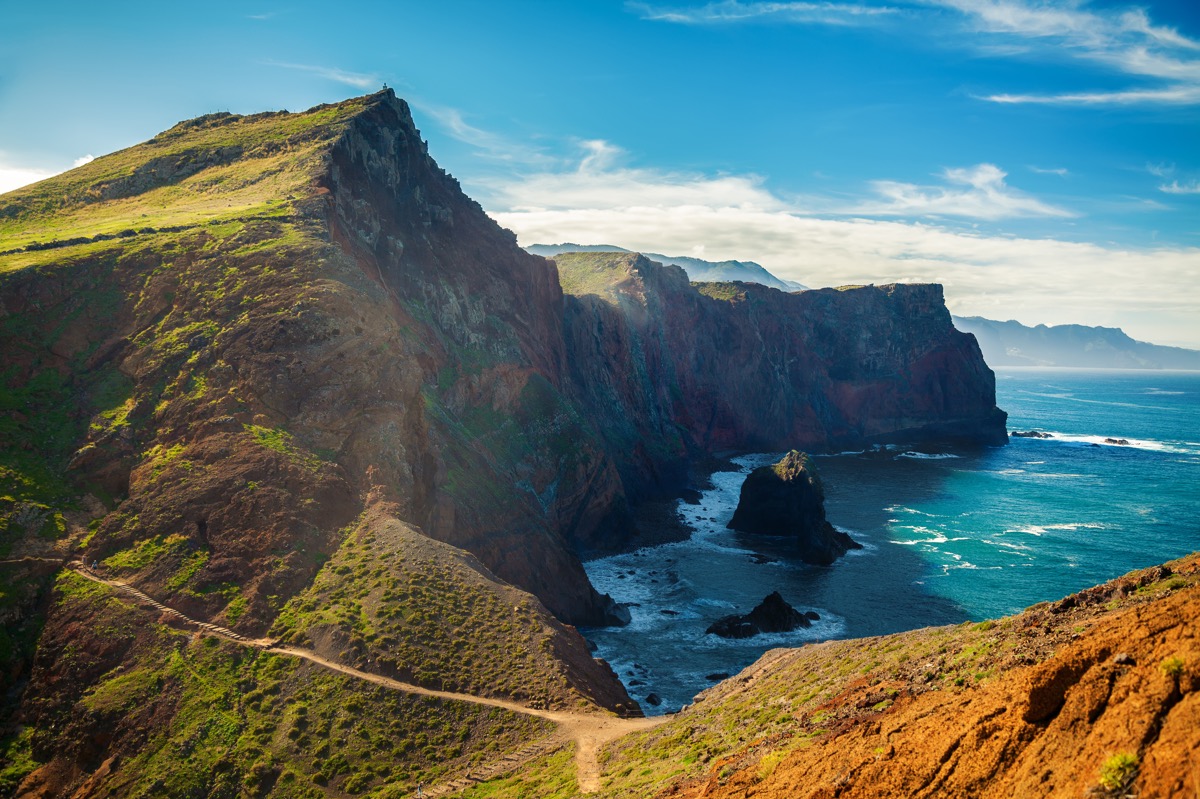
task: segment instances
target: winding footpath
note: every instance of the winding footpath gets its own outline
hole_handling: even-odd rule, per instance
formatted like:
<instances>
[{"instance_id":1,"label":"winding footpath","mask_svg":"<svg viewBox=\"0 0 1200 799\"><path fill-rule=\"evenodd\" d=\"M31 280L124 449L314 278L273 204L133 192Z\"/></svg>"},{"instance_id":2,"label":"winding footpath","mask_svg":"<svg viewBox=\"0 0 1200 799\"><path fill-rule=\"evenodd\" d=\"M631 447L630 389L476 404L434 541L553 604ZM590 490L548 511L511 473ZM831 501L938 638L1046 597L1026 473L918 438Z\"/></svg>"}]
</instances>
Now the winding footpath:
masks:
<instances>
[{"instance_id":1,"label":"winding footpath","mask_svg":"<svg viewBox=\"0 0 1200 799\"><path fill-rule=\"evenodd\" d=\"M556 750L572 741L576 747L577 782L581 793L594 793L600 789L602 775L598 755L603 746L629 733L652 728L670 719L668 715L646 718L622 718L609 714L545 710L502 699L431 689L363 671L325 658L310 650L281 644L270 638L251 639L226 628L193 619L173 608L168 607L128 584L103 577L79 561L72 561L67 566L81 576L119 591L137 604L167 615L204 633L266 652L303 659L323 668L383 687L416 695L498 708L550 720L558 725L558 732L549 738L533 743L495 762L479 768L472 775L424 790L424 795L432 799L460 792L476 783L511 772L524 763Z\"/></svg>"}]
</instances>

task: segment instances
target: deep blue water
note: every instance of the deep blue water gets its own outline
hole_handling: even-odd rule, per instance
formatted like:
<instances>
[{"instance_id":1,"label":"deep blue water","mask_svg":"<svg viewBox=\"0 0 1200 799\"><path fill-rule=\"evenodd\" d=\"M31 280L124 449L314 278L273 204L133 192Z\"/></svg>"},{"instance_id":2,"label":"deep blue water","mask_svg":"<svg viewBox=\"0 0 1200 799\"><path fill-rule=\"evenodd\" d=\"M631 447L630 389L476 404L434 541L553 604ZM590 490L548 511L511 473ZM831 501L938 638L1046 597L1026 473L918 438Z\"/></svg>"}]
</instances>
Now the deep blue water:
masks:
<instances>
[{"instance_id":1,"label":"deep blue water","mask_svg":"<svg viewBox=\"0 0 1200 799\"><path fill-rule=\"evenodd\" d=\"M929 625L995 617L1200 549L1200 373L1091 370L1006 369L997 371L998 404L1009 412L1009 429L1050 431L1052 440L1012 439L1008 446L977 451L852 453L818 458L829 520L866 546L826 569L795 562L785 541L744 536L727 530L745 472L777 458L777 452L738 458L739 472L717 473L699 505L680 504L680 512L697 529L690 540L585 563L596 588L634 606L629 627L587 632L648 713L677 709L711 683L706 675L737 672L769 648L825 639L877 635ZM775 589L797 608L814 610L823 617L811 629L732 643L703 632L720 615L747 611ZM643 701L652 691L664 700L657 709ZM1126 447L1103 443L1105 438L1128 439Z\"/></svg>"}]
</instances>

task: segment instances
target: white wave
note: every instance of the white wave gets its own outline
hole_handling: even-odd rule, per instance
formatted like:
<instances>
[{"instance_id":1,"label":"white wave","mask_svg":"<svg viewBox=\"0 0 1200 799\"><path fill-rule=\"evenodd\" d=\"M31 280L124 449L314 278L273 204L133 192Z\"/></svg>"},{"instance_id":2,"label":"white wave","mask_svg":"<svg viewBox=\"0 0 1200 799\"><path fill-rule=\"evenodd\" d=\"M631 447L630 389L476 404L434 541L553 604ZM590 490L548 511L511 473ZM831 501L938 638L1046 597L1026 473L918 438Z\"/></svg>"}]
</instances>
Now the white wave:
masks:
<instances>
[{"instance_id":1,"label":"white wave","mask_svg":"<svg viewBox=\"0 0 1200 799\"><path fill-rule=\"evenodd\" d=\"M934 517L938 514L934 514L905 506L897 505L893 505L884 508L885 511L892 513L905 513L930 517Z\"/></svg>"},{"instance_id":2,"label":"white wave","mask_svg":"<svg viewBox=\"0 0 1200 799\"><path fill-rule=\"evenodd\" d=\"M1031 547L1018 543L985 538L982 543L993 546L998 547L1017 552L1026 552L1031 551Z\"/></svg>"},{"instance_id":3,"label":"white wave","mask_svg":"<svg viewBox=\"0 0 1200 799\"><path fill-rule=\"evenodd\" d=\"M1107 529L1108 525L1096 522L1074 522L1072 523L1064 523L1041 525L1026 524L1015 528L1006 529L1004 533L1021 533L1039 537L1048 532L1057 531L1098 530Z\"/></svg>"},{"instance_id":4,"label":"white wave","mask_svg":"<svg viewBox=\"0 0 1200 799\"><path fill-rule=\"evenodd\" d=\"M698 597L692 601L692 604L705 607L712 607L733 609L737 608L734 603L721 599L705 597Z\"/></svg>"},{"instance_id":5,"label":"white wave","mask_svg":"<svg viewBox=\"0 0 1200 799\"><path fill-rule=\"evenodd\" d=\"M924 453L912 451L907 451L896 456L896 457L913 459L928 460L958 459L962 456L946 453Z\"/></svg>"},{"instance_id":6,"label":"white wave","mask_svg":"<svg viewBox=\"0 0 1200 799\"><path fill-rule=\"evenodd\" d=\"M1147 388L1142 394L1153 396L1174 396L1183 395L1187 392L1175 390L1166 390L1155 388Z\"/></svg>"},{"instance_id":7,"label":"white wave","mask_svg":"<svg viewBox=\"0 0 1200 799\"><path fill-rule=\"evenodd\" d=\"M1140 439L1116 434L1106 435L1064 433L1055 431L1048 431L1053 438L1043 439L1021 439L1025 441L1043 443L1064 443L1078 445L1096 445L1107 447L1189 454L1197 454L1197 448L1200 444L1189 442L1167 442L1151 439ZM1126 441L1126 444L1117 444L1113 441Z\"/></svg>"}]
</instances>

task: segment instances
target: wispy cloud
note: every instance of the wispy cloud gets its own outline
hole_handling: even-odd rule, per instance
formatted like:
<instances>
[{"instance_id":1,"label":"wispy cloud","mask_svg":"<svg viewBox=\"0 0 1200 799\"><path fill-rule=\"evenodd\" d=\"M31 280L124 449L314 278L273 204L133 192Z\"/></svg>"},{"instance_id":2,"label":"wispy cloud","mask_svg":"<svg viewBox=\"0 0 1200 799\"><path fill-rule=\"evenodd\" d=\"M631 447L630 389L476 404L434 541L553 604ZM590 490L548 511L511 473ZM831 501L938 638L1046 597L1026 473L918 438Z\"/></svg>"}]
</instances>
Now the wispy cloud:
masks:
<instances>
[{"instance_id":1,"label":"wispy cloud","mask_svg":"<svg viewBox=\"0 0 1200 799\"><path fill-rule=\"evenodd\" d=\"M1155 104L1194 104L1200 102L1200 43L1174 29L1154 24L1142 8L1089 8L1078 2L1053 4L1029 0L925 0L929 4L960 12L973 32L991 38L978 44L985 54L997 54L995 48L1008 46L1058 57L1064 55L1124 75L1140 84L1148 80L1158 83L1154 86L1136 85L1116 90L1091 90L1049 93L996 93L980 97L991 102L1013 104L1110 105Z\"/></svg>"},{"instance_id":2,"label":"wispy cloud","mask_svg":"<svg viewBox=\"0 0 1200 799\"><path fill-rule=\"evenodd\" d=\"M1188 194L1200 194L1200 180L1194 180L1181 182L1176 179L1167 184L1160 185L1159 190L1166 193L1179 195Z\"/></svg>"},{"instance_id":3,"label":"wispy cloud","mask_svg":"<svg viewBox=\"0 0 1200 799\"><path fill-rule=\"evenodd\" d=\"M985 163L966 168L945 169L942 176L947 186L925 186L886 180L874 181L871 186L881 199L856 206L851 212L872 216L941 217L946 216L988 220L1024 217L1073 217L1078 215L1065 209L1050 205L1007 185L1005 172L994 165Z\"/></svg>"},{"instance_id":4,"label":"wispy cloud","mask_svg":"<svg viewBox=\"0 0 1200 799\"><path fill-rule=\"evenodd\" d=\"M381 86L381 79L375 74L360 73L322 66L267 60L262 62L267 65L309 73L325 79L362 89L367 89Z\"/></svg>"},{"instance_id":5,"label":"wispy cloud","mask_svg":"<svg viewBox=\"0 0 1200 799\"><path fill-rule=\"evenodd\" d=\"M1036 174L1050 174L1065 177L1069 175L1069 169L1061 167L1057 168L1045 168L1031 165L1027 168Z\"/></svg>"},{"instance_id":6,"label":"wispy cloud","mask_svg":"<svg viewBox=\"0 0 1200 799\"><path fill-rule=\"evenodd\" d=\"M74 160L72 166L75 168L82 166L95 160L95 156L89 153Z\"/></svg>"},{"instance_id":7,"label":"wispy cloud","mask_svg":"<svg viewBox=\"0 0 1200 799\"><path fill-rule=\"evenodd\" d=\"M725 0L696 7L667 7L638 2L627 2L627 7L647 20L696 25L708 25L738 23L752 21L800 24L852 25L867 23L872 19L896 13L898 9L892 7L830 2L740 2L736 0Z\"/></svg>"},{"instance_id":8,"label":"wispy cloud","mask_svg":"<svg viewBox=\"0 0 1200 799\"><path fill-rule=\"evenodd\" d=\"M759 176L701 174L629 167L624 153L608 141L585 142L572 168L529 175L486 186L484 205L500 223L516 232L522 244L562 241L613 244L635 250L683 253L702 251L707 259L755 259L780 275L812 285L838 285L850 283L939 282L946 286L948 301L955 312L1050 323L1074 322L1120 326L1144 339L1200 344L1200 322L1193 313L1200 304L1200 289L1193 278L1200 268L1200 248L1124 249L1097 244L970 233L912 219L817 215L770 190ZM944 173L945 187L917 187L924 210L943 201L942 192L1011 194L998 168L984 165ZM1024 205L1021 212L1066 213L1061 209ZM1019 194L1019 205L1032 199Z\"/></svg>"},{"instance_id":9,"label":"wispy cloud","mask_svg":"<svg viewBox=\"0 0 1200 799\"><path fill-rule=\"evenodd\" d=\"M523 212L559 211L568 213L575 209L618 209L636 205L664 208L698 208L720 206L760 210L785 210L789 206L764 188L762 179L756 176L706 175L689 172L677 172L627 167L625 151L604 139L579 142L579 156L571 168L534 173L517 178L510 177L481 181L490 207Z\"/></svg>"},{"instance_id":10,"label":"wispy cloud","mask_svg":"<svg viewBox=\"0 0 1200 799\"><path fill-rule=\"evenodd\" d=\"M450 107L429 103L419 99L409 98L412 106L433 119L440 128L452 137L473 147L478 155L488 160L518 165L546 168L561 164L560 160L552 157L526 142L514 140L501 134L468 123L461 111Z\"/></svg>"}]
</instances>

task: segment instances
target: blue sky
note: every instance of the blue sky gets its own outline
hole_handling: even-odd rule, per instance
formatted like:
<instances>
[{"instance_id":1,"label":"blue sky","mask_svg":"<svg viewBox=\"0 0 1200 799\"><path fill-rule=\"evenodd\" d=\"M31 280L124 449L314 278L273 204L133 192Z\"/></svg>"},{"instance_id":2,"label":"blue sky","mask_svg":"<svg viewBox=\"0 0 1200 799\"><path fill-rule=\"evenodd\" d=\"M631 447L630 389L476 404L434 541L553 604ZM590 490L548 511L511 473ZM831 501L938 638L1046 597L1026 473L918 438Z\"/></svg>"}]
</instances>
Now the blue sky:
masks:
<instances>
[{"instance_id":1,"label":"blue sky","mask_svg":"<svg viewBox=\"0 0 1200 799\"><path fill-rule=\"evenodd\" d=\"M905 280L943 282L952 311L1033 323L1121 325L1136 338L1200 348L1200 15L1195 2L1156 3L929 0L898 2L444 2L108 3L8 4L0 39L0 191L69 168L78 160L135 144L182 119L213 111L298 110L390 85L410 103L435 158L524 243L573 241L711 258L754 259L778 274L815 286Z\"/></svg>"}]
</instances>

